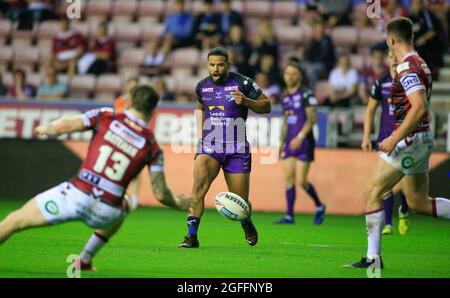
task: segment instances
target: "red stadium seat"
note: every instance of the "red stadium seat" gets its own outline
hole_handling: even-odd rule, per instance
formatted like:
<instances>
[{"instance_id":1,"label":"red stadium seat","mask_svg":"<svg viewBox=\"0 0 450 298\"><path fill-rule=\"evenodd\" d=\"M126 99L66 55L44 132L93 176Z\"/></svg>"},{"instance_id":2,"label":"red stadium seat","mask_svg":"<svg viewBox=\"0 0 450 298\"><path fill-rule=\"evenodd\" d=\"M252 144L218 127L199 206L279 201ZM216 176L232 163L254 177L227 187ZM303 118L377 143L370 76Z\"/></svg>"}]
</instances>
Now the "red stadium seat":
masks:
<instances>
[{"instance_id":1,"label":"red stadium seat","mask_svg":"<svg viewBox=\"0 0 450 298\"><path fill-rule=\"evenodd\" d=\"M116 45L119 50L123 48L132 47L134 47L138 45L141 35L141 26L140 24L132 23L129 24L123 24L117 25L116 24L114 32L115 31L114 37L116 41Z\"/></svg>"},{"instance_id":2,"label":"red stadium seat","mask_svg":"<svg viewBox=\"0 0 450 298\"><path fill-rule=\"evenodd\" d=\"M17 48L13 47L14 51L13 60L14 69L16 67L26 68L29 70L34 70L37 65L39 61L39 48L37 47L31 47L31 45L24 46L20 44L19 43L20 48Z\"/></svg>"},{"instance_id":3,"label":"red stadium seat","mask_svg":"<svg viewBox=\"0 0 450 298\"><path fill-rule=\"evenodd\" d=\"M98 77L98 78L95 90L95 101L108 102L113 102L116 97L120 91L121 85L122 80L120 75L112 74L105 74Z\"/></svg>"},{"instance_id":4,"label":"red stadium seat","mask_svg":"<svg viewBox=\"0 0 450 298\"><path fill-rule=\"evenodd\" d=\"M139 20L143 17L155 17L158 19L160 19L164 13L165 5L165 1L161 0L141 0L139 3L138 9L137 13Z\"/></svg>"},{"instance_id":5,"label":"red stadium seat","mask_svg":"<svg viewBox=\"0 0 450 298\"><path fill-rule=\"evenodd\" d=\"M46 39L41 39L43 40L38 40L37 45L40 55L40 63L41 65L46 62L51 58L52 54L52 40Z\"/></svg>"},{"instance_id":6,"label":"red stadium seat","mask_svg":"<svg viewBox=\"0 0 450 298\"><path fill-rule=\"evenodd\" d=\"M164 24L155 24L151 26L143 26L142 31L142 40L143 44L145 44L150 40L155 40L159 39L162 35L164 31Z\"/></svg>"},{"instance_id":7,"label":"red stadium seat","mask_svg":"<svg viewBox=\"0 0 450 298\"><path fill-rule=\"evenodd\" d=\"M17 30L15 27L11 32L11 42L16 41L16 42L20 40L22 41L18 43L26 44L30 44L33 42L34 36L34 31L32 30Z\"/></svg>"},{"instance_id":8,"label":"red stadium seat","mask_svg":"<svg viewBox=\"0 0 450 298\"><path fill-rule=\"evenodd\" d=\"M198 60L199 60L200 52L195 48L182 48L173 51L166 60L165 65L170 68L193 68L193 67L197 66Z\"/></svg>"},{"instance_id":9,"label":"red stadium seat","mask_svg":"<svg viewBox=\"0 0 450 298\"><path fill-rule=\"evenodd\" d=\"M167 1L166 2L166 7L165 5L164 15L167 15L175 11L176 7L176 0L169 0ZM189 12L191 12L192 8L192 2L190 1L186 1L185 4L185 10Z\"/></svg>"},{"instance_id":10,"label":"red stadium seat","mask_svg":"<svg viewBox=\"0 0 450 298\"><path fill-rule=\"evenodd\" d=\"M198 82L204 78L202 77L186 77L184 78L176 79L175 93L178 94L183 93L187 93L191 95L191 96L195 96L195 88Z\"/></svg>"},{"instance_id":11,"label":"red stadium seat","mask_svg":"<svg viewBox=\"0 0 450 298\"><path fill-rule=\"evenodd\" d=\"M128 48L120 52L118 61L117 62L118 67L118 71L121 75L126 76L134 76L139 73L139 69L144 60L145 52L144 48Z\"/></svg>"},{"instance_id":12,"label":"red stadium seat","mask_svg":"<svg viewBox=\"0 0 450 298\"><path fill-rule=\"evenodd\" d=\"M285 0L277 0L279 1L274 1L272 9L272 14L274 18L280 18L291 19L298 16L299 14L299 8L297 4L295 1Z\"/></svg>"},{"instance_id":13,"label":"red stadium seat","mask_svg":"<svg viewBox=\"0 0 450 298\"><path fill-rule=\"evenodd\" d=\"M159 21L159 18L156 16L143 16L139 18L138 21L142 28L158 25Z\"/></svg>"},{"instance_id":14,"label":"red stadium seat","mask_svg":"<svg viewBox=\"0 0 450 298\"><path fill-rule=\"evenodd\" d=\"M104 19L108 19L111 13L112 9L112 0L90 0L87 4L86 11L86 15L88 19L92 16L100 16Z\"/></svg>"},{"instance_id":15,"label":"red stadium seat","mask_svg":"<svg viewBox=\"0 0 450 298\"><path fill-rule=\"evenodd\" d=\"M12 61L13 56L13 52L12 47L7 46L3 46L1 47L0 48L0 71L2 71L2 73L6 72L6 71L9 67Z\"/></svg>"},{"instance_id":16,"label":"red stadium seat","mask_svg":"<svg viewBox=\"0 0 450 298\"><path fill-rule=\"evenodd\" d=\"M96 85L96 77L93 75L74 75L70 82L70 88L69 97L72 97L82 99L86 99L86 100L91 97Z\"/></svg>"},{"instance_id":17,"label":"red stadium seat","mask_svg":"<svg viewBox=\"0 0 450 298\"><path fill-rule=\"evenodd\" d=\"M274 27L275 33L277 40L280 44L291 45L298 45L301 43L303 36L302 37L303 32L300 26L280 25L278 26Z\"/></svg>"},{"instance_id":18,"label":"red stadium seat","mask_svg":"<svg viewBox=\"0 0 450 298\"><path fill-rule=\"evenodd\" d=\"M2 76L3 85L8 88L12 86L13 84L13 73L11 72L4 72L3 71ZM1 64L0 66L1 68Z\"/></svg>"},{"instance_id":19,"label":"red stadium seat","mask_svg":"<svg viewBox=\"0 0 450 298\"><path fill-rule=\"evenodd\" d=\"M43 39L47 39L51 40L60 29L60 25L59 21L45 21L39 25L37 33L37 38L38 42Z\"/></svg>"},{"instance_id":20,"label":"red stadium seat","mask_svg":"<svg viewBox=\"0 0 450 298\"><path fill-rule=\"evenodd\" d=\"M263 0L253 0L251 1L246 1L244 4L244 12L245 17L267 18L271 16L272 12L272 3L271 1Z\"/></svg>"},{"instance_id":21,"label":"red stadium seat","mask_svg":"<svg viewBox=\"0 0 450 298\"><path fill-rule=\"evenodd\" d=\"M323 104L327 98L329 98L331 95L331 90L332 92L331 86L328 82L328 81L324 80L326 81L320 81L316 84L315 89L315 95L317 100L319 104Z\"/></svg>"},{"instance_id":22,"label":"red stadium seat","mask_svg":"<svg viewBox=\"0 0 450 298\"><path fill-rule=\"evenodd\" d=\"M87 38L88 38L90 34L96 32L91 30L89 23L85 22L77 21L72 21L71 23L71 27L73 30L78 32L82 34Z\"/></svg>"},{"instance_id":23,"label":"red stadium seat","mask_svg":"<svg viewBox=\"0 0 450 298\"><path fill-rule=\"evenodd\" d=\"M37 89L43 82L43 77L40 73L30 72L32 73L27 73L26 80L27 84L28 84L36 88Z\"/></svg>"},{"instance_id":24,"label":"red stadium seat","mask_svg":"<svg viewBox=\"0 0 450 298\"><path fill-rule=\"evenodd\" d=\"M377 43L381 42L385 40L385 34L382 33L375 29L371 28L364 28L359 31L359 35L358 46L360 48L367 48Z\"/></svg>"},{"instance_id":25,"label":"red stadium seat","mask_svg":"<svg viewBox=\"0 0 450 298\"><path fill-rule=\"evenodd\" d=\"M12 26L10 21L6 19L0 19L0 38L6 40L10 37L10 33L11 33Z\"/></svg>"},{"instance_id":26,"label":"red stadium seat","mask_svg":"<svg viewBox=\"0 0 450 298\"><path fill-rule=\"evenodd\" d=\"M354 47L358 41L358 33L357 29L350 26L338 26L333 29L331 33L331 37L333 41L335 46L341 47L350 48Z\"/></svg>"},{"instance_id":27,"label":"red stadium seat","mask_svg":"<svg viewBox=\"0 0 450 298\"><path fill-rule=\"evenodd\" d=\"M119 17L127 19L131 22L134 18L136 14L136 11L138 7L138 3L137 0L115 0L112 11L113 19L114 21L119 15Z\"/></svg>"}]
</instances>

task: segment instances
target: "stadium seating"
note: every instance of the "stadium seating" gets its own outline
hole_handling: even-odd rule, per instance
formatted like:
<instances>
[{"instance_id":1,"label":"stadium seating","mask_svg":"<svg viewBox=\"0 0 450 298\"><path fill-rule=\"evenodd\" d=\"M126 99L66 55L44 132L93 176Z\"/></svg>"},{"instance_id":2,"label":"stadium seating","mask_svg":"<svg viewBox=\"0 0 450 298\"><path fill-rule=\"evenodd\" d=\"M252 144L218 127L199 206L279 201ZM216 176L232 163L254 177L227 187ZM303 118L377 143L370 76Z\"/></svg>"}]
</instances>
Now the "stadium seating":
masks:
<instances>
[{"instance_id":1,"label":"stadium seating","mask_svg":"<svg viewBox=\"0 0 450 298\"><path fill-rule=\"evenodd\" d=\"M335 46L345 48L354 48L358 41L358 30L355 28L351 26L340 26L335 28L331 31L331 37L333 40Z\"/></svg>"},{"instance_id":2,"label":"stadium seating","mask_svg":"<svg viewBox=\"0 0 450 298\"><path fill-rule=\"evenodd\" d=\"M141 1L138 3L138 7L137 14L139 20L140 20L144 17L153 17L157 19L161 19L163 15L165 7L165 1L161 0L152 0L150 1Z\"/></svg>"},{"instance_id":3,"label":"stadium seating","mask_svg":"<svg viewBox=\"0 0 450 298\"><path fill-rule=\"evenodd\" d=\"M331 94L331 87L328 81L320 81L316 84L315 88L315 92L316 98L319 104L323 104L327 98L329 98Z\"/></svg>"},{"instance_id":4,"label":"stadium seating","mask_svg":"<svg viewBox=\"0 0 450 298\"><path fill-rule=\"evenodd\" d=\"M86 16L88 19L94 16L100 17L104 19L109 19L113 4L113 0L91 0L87 3L86 12Z\"/></svg>"},{"instance_id":5,"label":"stadium seating","mask_svg":"<svg viewBox=\"0 0 450 298\"><path fill-rule=\"evenodd\" d=\"M244 9L243 13L246 18L252 17L259 18L267 18L271 16L271 13L272 5L270 1L259 0L256 0L252 1L245 1L244 4Z\"/></svg>"},{"instance_id":6,"label":"stadium seating","mask_svg":"<svg viewBox=\"0 0 450 298\"><path fill-rule=\"evenodd\" d=\"M13 52L12 47L8 46L3 46L1 47L0 48L0 71L3 73L7 73L7 70L10 68L13 55Z\"/></svg>"},{"instance_id":7,"label":"stadium seating","mask_svg":"<svg viewBox=\"0 0 450 298\"><path fill-rule=\"evenodd\" d=\"M295 17L299 15L299 9L296 2L294 1L274 1L272 9L272 14L273 18L279 18L286 19L290 20Z\"/></svg>"},{"instance_id":8,"label":"stadium seating","mask_svg":"<svg viewBox=\"0 0 450 298\"><path fill-rule=\"evenodd\" d=\"M133 21L134 17L135 17L138 6L138 4L137 0L115 0L113 4L112 15L112 21L116 23L119 17L123 23L124 21L122 20L128 20L129 22Z\"/></svg>"},{"instance_id":9,"label":"stadium seating","mask_svg":"<svg viewBox=\"0 0 450 298\"><path fill-rule=\"evenodd\" d=\"M114 74L106 74L99 76L97 82L95 90L95 95L96 101L100 101L111 102L118 96L122 82L120 75Z\"/></svg>"},{"instance_id":10,"label":"stadium seating","mask_svg":"<svg viewBox=\"0 0 450 298\"><path fill-rule=\"evenodd\" d=\"M74 75L72 79L70 81L70 88L69 97L83 99L87 100L93 95L92 92L95 88L96 82L96 77L93 75Z\"/></svg>"}]
</instances>

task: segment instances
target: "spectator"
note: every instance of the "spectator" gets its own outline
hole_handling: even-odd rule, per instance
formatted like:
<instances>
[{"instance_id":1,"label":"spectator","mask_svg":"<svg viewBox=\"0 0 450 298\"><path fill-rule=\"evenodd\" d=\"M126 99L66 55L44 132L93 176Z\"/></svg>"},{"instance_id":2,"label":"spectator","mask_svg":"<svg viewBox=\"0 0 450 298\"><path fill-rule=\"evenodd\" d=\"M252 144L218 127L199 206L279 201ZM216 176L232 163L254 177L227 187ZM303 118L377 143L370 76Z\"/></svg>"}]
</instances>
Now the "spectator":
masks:
<instances>
[{"instance_id":1,"label":"spectator","mask_svg":"<svg viewBox=\"0 0 450 298\"><path fill-rule=\"evenodd\" d=\"M443 65L443 58L446 51L445 37L445 33L442 25L438 18L430 11L424 7L424 0L411 0L411 10L412 14L409 17L414 25L414 40L415 48L419 54L427 63L432 73L433 79L437 80L439 75L439 70Z\"/></svg>"},{"instance_id":2,"label":"spectator","mask_svg":"<svg viewBox=\"0 0 450 298\"><path fill-rule=\"evenodd\" d=\"M55 7L55 1L51 0L27 0L28 4L27 11L27 13L32 21L35 22L39 23L43 21L52 19L56 19Z\"/></svg>"},{"instance_id":3,"label":"spectator","mask_svg":"<svg viewBox=\"0 0 450 298\"><path fill-rule=\"evenodd\" d=\"M326 16L328 28L334 28L335 26L346 25L350 25L350 21L348 17L348 13L347 12L351 10L351 0L338 0L340 1L332 0L318 0L319 5L320 3L322 15Z\"/></svg>"},{"instance_id":4,"label":"spectator","mask_svg":"<svg viewBox=\"0 0 450 298\"><path fill-rule=\"evenodd\" d=\"M175 12L169 14L165 19L165 29L161 38L156 42L151 41L149 44L149 51L145 59L144 66L148 67L157 66L163 63L165 59L171 50L177 48L189 46L192 44L191 39L193 31L194 20L193 16L189 12L185 11L185 0L177 0Z\"/></svg>"},{"instance_id":5,"label":"spectator","mask_svg":"<svg viewBox=\"0 0 450 298\"><path fill-rule=\"evenodd\" d=\"M359 92L359 96L364 104L367 104L368 102L370 91L376 80L383 74L388 71L385 61L386 55L386 46L375 46L370 49L370 64L364 67L361 73L358 91Z\"/></svg>"},{"instance_id":6,"label":"spectator","mask_svg":"<svg viewBox=\"0 0 450 298\"><path fill-rule=\"evenodd\" d=\"M57 75L56 71L53 66L49 65L46 68L46 82L38 88L36 97L40 99L53 100L58 100L63 98L67 96L69 89L68 85L66 83L58 82Z\"/></svg>"},{"instance_id":7,"label":"spectator","mask_svg":"<svg viewBox=\"0 0 450 298\"><path fill-rule=\"evenodd\" d=\"M307 2L306 7L304 14L305 23L310 27L312 27L317 20L322 18L321 17L321 16L318 8L316 3L308 3Z\"/></svg>"},{"instance_id":8,"label":"spectator","mask_svg":"<svg viewBox=\"0 0 450 298\"><path fill-rule=\"evenodd\" d=\"M52 61L53 65L58 72L62 71L66 71L70 79L76 72L78 60L81 58L85 50L85 45L86 41L84 36L80 33L70 30L70 20L64 16L60 21L61 31L57 33L53 39Z\"/></svg>"},{"instance_id":9,"label":"spectator","mask_svg":"<svg viewBox=\"0 0 450 298\"><path fill-rule=\"evenodd\" d=\"M199 49L206 50L213 48L218 46L220 40L222 40L221 35L221 16L217 13L214 10L213 0L203 0L203 11L197 16L194 28L195 36L194 36L196 45Z\"/></svg>"},{"instance_id":10,"label":"spectator","mask_svg":"<svg viewBox=\"0 0 450 298\"><path fill-rule=\"evenodd\" d=\"M238 26L242 28L244 27L244 24L242 16L240 13L232 9L231 0L223 0L221 1L223 5L221 13L221 28L222 36L228 36L233 26Z\"/></svg>"},{"instance_id":11,"label":"spectator","mask_svg":"<svg viewBox=\"0 0 450 298\"><path fill-rule=\"evenodd\" d=\"M109 72L115 72L115 67L116 51L115 42L112 38L108 36L108 31L107 22L102 22L97 29L93 43L90 45L89 52L84 55L78 62L78 69L80 74L90 73L93 74L98 75Z\"/></svg>"},{"instance_id":12,"label":"spectator","mask_svg":"<svg viewBox=\"0 0 450 298\"><path fill-rule=\"evenodd\" d=\"M8 97L13 97L19 99L26 99L34 96L35 90L33 86L26 84L26 74L24 70L19 68L20 69L15 69L13 73L13 86L10 87L7 94Z\"/></svg>"},{"instance_id":13,"label":"spectator","mask_svg":"<svg viewBox=\"0 0 450 298\"><path fill-rule=\"evenodd\" d=\"M304 61L302 66L305 71L308 80L310 84L310 88L313 89L318 80L323 77L327 77L329 72L335 64L335 57L334 46L330 37L325 32L325 27L323 22L320 18L313 22L313 34L311 43L305 50L304 57Z\"/></svg>"},{"instance_id":14,"label":"spectator","mask_svg":"<svg viewBox=\"0 0 450 298\"><path fill-rule=\"evenodd\" d=\"M155 80L155 81L153 85L154 89L156 90L160 97L160 100L167 101L173 101L175 98L174 93L169 90L168 89L166 82L163 78L159 77Z\"/></svg>"},{"instance_id":15,"label":"spectator","mask_svg":"<svg viewBox=\"0 0 450 298\"><path fill-rule=\"evenodd\" d=\"M250 65L247 63L251 53L251 49L250 45L246 41L244 37L244 31L242 27L238 25L233 25L230 29L228 36L225 43L226 48L232 53L233 57L233 65L237 68L237 72L244 74L248 76L252 76L251 71Z\"/></svg>"},{"instance_id":16,"label":"spectator","mask_svg":"<svg viewBox=\"0 0 450 298\"><path fill-rule=\"evenodd\" d=\"M264 94L271 100L272 104L278 103L279 98L281 91L279 85L272 82L270 80L267 74L263 73L257 73L255 77L255 81L258 85L263 91Z\"/></svg>"},{"instance_id":17,"label":"spectator","mask_svg":"<svg viewBox=\"0 0 450 298\"><path fill-rule=\"evenodd\" d=\"M25 13L27 8L27 4L26 0L7 0L5 4L4 11L5 9L5 16L13 22L19 22L23 14L24 13Z\"/></svg>"},{"instance_id":18,"label":"spectator","mask_svg":"<svg viewBox=\"0 0 450 298\"><path fill-rule=\"evenodd\" d=\"M7 90L3 84L3 80L1 72L0 74L0 96L5 96L7 94Z\"/></svg>"},{"instance_id":19,"label":"spectator","mask_svg":"<svg viewBox=\"0 0 450 298\"><path fill-rule=\"evenodd\" d=\"M128 79L122 88L122 94L116 98L114 105L115 111L118 112L122 112L127 109L130 106L131 102L131 92L139 83L139 78L135 77L131 77L133 78Z\"/></svg>"},{"instance_id":20,"label":"spectator","mask_svg":"<svg viewBox=\"0 0 450 298\"><path fill-rule=\"evenodd\" d=\"M332 70L330 74L329 81L330 86L331 84L331 95L328 104L333 106L340 107L350 107L350 103L355 97L357 93L358 74L356 70L350 66L350 60L348 55L341 55L338 60L337 67Z\"/></svg>"},{"instance_id":21,"label":"spectator","mask_svg":"<svg viewBox=\"0 0 450 298\"><path fill-rule=\"evenodd\" d=\"M261 20L258 25L258 31L257 31L253 46L253 50L250 59L250 65L255 68L260 62L262 56L267 54L272 56L276 64L278 64L278 46L273 29L272 24L270 20Z\"/></svg>"},{"instance_id":22,"label":"spectator","mask_svg":"<svg viewBox=\"0 0 450 298\"><path fill-rule=\"evenodd\" d=\"M273 56L269 54L264 54L261 58L260 62L256 69L255 68L255 73L261 73L266 74L270 82L270 85L275 85L280 86L282 81L280 72L278 66L278 64L276 64Z\"/></svg>"}]
</instances>

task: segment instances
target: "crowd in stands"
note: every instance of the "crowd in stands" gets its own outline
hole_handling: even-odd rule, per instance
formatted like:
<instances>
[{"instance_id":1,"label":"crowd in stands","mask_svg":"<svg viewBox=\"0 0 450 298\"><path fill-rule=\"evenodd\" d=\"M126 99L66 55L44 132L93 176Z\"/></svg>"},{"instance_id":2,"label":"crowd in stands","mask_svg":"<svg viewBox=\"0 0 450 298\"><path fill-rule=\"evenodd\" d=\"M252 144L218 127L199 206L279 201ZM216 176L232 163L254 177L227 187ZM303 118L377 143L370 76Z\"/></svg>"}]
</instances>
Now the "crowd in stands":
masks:
<instances>
[{"instance_id":1,"label":"crowd in stands","mask_svg":"<svg viewBox=\"0 0 450 298\"><path fill-rule=\"evenodd\" d=\"M280 103L284 90L282 70L287 61L295 61L303 69L306 86L316 91L320 103L332 107L346 107L367 103L370 89L375 80L386 71L385 58L387 48L384 42L384 26L392 17L407 15L414 23L416 49L429 65L435 79L439 79L439 70L443 65L443 56L448 51L449 5L445 0L381 0L380 18L367 18L367 2L363 0L267 0L263 1L215 0L173 0L165 1L143 0L86 0L81 21L68 19L65 14L68 3L62 0L0 0L0 95L22 99L34 97L44 100L54 100L74 96L76 89L91 86L87 93L93 100L97 99L96 89L107 90L106 97L117 98L115 107L120 108L126 100L132 87L141 82L153 84L165 101L190 102L194 100L194 84L207 74L205 53L213 47L222 46L228 48L232 70L254 78L274 103ZM39 52L25 55L27 46ZM84 84L85 80L94 83ZM33 80L26 79L31 75Z\"/></svg>"}]
</instances>

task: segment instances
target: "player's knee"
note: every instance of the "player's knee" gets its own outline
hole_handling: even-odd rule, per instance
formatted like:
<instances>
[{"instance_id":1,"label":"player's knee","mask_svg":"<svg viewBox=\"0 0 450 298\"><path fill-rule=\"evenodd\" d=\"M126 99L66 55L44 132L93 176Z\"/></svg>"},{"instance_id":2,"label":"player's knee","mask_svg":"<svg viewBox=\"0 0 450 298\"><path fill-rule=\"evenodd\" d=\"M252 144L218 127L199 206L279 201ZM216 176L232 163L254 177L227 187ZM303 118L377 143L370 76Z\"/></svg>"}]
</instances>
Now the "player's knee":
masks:
<instances>
[{"instance_id":1,"label":"player's knee","mask_svg":"<svg viewBox=\"0 0 450 298\"><path fill-rule=\"evenodd\" d=\"M297 179L296 181L296 185L300 186L301 187L305 190L307 189L307 181L303 179Z\"/></svg>"},{"instance_id":2,"label":"player's knee","mask_svg":"<svg viewBox=\"0 0 450 298\"><path fill-rule=\"evenodd\" d=\"M381 198L384 192L381 188L374 184L369 184L365 191L365 197L367 202L370 202L378 200Z\"/></svg>"},{"instance_id":3,"label":"player's knee","mask_svg":"<svg viewBox=\"0 0 450 298\"><path fill-rule=\"evenodd\" d=\"M201 179L197 179L194 181L193 192L194 193L196 194L206 192L209 186L209 182L207 178L199 178Z\"/></svg>"},{"instance_id":4,"label":"player's knee","mask_svg":"<svg viewBox=\"0 0 450 298\"><path fill-rule=\"evenodd\" d=\"M428 204L430 204L432 203L425 200L424 200L413 199L408 201L408 206L411 211L415 213L429 213L427 212L429 208Z\"/></svg>"},{"instance_id":5,"label":"player's knee","mask_svg":"<svg viewBox=\"0 0 450 298\"><path fill-rule=\"evenodd\" d=\"M25 224L23 220L21 219L19 214L18 211L14 211L6 217L3 223L6 228L7 229L12 231L15 232L19 231L25 228Z\"/></svg>"}]
</instances>

